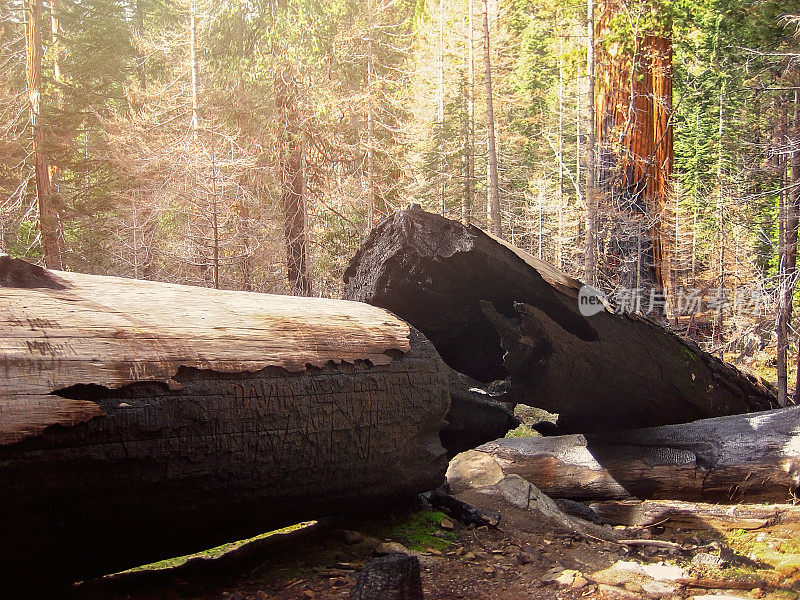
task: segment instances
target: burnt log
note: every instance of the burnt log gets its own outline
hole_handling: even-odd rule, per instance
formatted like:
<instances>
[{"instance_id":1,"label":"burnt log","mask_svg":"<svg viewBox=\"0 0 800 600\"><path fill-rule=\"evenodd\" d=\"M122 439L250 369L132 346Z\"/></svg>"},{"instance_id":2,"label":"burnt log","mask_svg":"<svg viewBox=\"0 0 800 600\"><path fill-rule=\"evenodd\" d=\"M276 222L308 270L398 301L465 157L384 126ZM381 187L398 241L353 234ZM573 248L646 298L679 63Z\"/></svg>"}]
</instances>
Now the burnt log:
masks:
<instances>
[{"instance_id":1,"label":"burnt log","mask_svg":"<svg viewBox=\"0 0 800 600\"><path fill-rule=\"evenodd\" d=\"M424 596L422 586L419 561L417 557L403 554L392 554L387 556L378 558L364 566L350 595L351 600L423 600Z\"/></svg>"},{"instance_id":2,"label":"burnt log","mask_svg":"<svg viewBox=\"0 0 800 600\"><path fill-rule=\"evenodd\" d=\"M4 589L59 585L211 547L301 521L414 497L443 483L447 460L438 435L449 407L448 370L424 336L384 310L353 302L227 291L43 270L0 256L0 532L0 576Z\"/></svg>"},{"instance_id":3,"label":"burnt log","mask_svg":"<svg viewBox=\"0 0 800 600\"><path fill-rule=\"evenodd\" d=\"M567 433L670 424L777 407L774 393L753 376L741 372L641 315L612 313L609 309L586 318L577 305L581 283L542 261L473 226L466 226L414 206L387 217L372 231L344 273L345 297L386 308L424 332L450 367L482 382L509 379L509 399L560 414L559 427Z\"/></svg>"},{"instance_id":4,"label":"burnt log","mask_svg":"<svg viewBox=\"0 0 800 600\"><path fill-rule=\"evenodd\" d=\"M735 502L788 502L796 495L800 484L800 406L764 412L721 417L683 424L614 432L534 438L512 438L496 440L455 458L450 465L447 478L454 489L469 487L474 464L481 464L484 470L519 475L552 497L585 500L617 499L630 497L728 503Z\"/></svg>"},{"instance_id":5,"label":"burnt log","mask_svg":"<svg viewBox=\"0 0 800 600\"><path fill-rule=\"evenodd\" d=\"M514 405L502 401L482 389L480 383L450 369L450 409L446 417L446 424L440 434L441 441L451 458L457 454L498 438L504 437L508 431L519 426L521 422L513 413Z\"/></svg>"}]
</instances>

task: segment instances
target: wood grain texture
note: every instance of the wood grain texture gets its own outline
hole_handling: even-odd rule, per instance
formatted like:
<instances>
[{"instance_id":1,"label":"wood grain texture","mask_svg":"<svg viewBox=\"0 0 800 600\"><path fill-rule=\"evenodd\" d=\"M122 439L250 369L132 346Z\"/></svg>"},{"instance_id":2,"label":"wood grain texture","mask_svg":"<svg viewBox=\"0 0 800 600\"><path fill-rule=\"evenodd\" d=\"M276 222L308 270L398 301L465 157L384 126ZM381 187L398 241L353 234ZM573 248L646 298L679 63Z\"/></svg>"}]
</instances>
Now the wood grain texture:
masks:
<instances>
[{"instance_id":1,"label":"wood grain texture","mask_svg":"<svg viewBox=\"0 0 800 600\"><path fill-rule=\"evenodd\" d=\"M0 449L0 580L4 589L43 595L60 585L231 542L301 521L373 508L377 504L404 501L443 483L448 457L438 437L450 404L447 368L426 337L385 311L359 303L232 292L30 269L11 277L0 260L0 366L5 377L0 384L0 421L4 437Z\"/></svg>"},{"instance_id":2,"label":"wood grain texture","mask_svg":"<svg viewBox=\"0 0 800 600\"><path fill-rule=\"evenodd\" d=\"M54 424L69 426L103 414L101 408L91 401L61 398L53 393L77 384L93 384L113 389L141 381L161 381L174 386L173 377L181 366L225 372L255 371L272 366L295 372L332 363L367 361L374 365L387 365L395 354L409 351L409 326L386 311L360 303L218 290L119 278L40 270L26 279L19 275L33 266L4 257L0 281L0 445L19 441Z\"/></svg>"},{"instance_id":3,"label":"wood grain texture","mask_svg":"<svg viewBox=\"0 0 800 600\"><path fill-rule=\"evenodd\" d=\"M581 499L611 499L628 497L729 502L748 501L787 502L800 488L800 406L751 414L726 416L683 424L604 433L536 438L513 438L497 440L476 448L495 459L505 473L521 475L551 497Z\"/></svg>"}]
</instances>

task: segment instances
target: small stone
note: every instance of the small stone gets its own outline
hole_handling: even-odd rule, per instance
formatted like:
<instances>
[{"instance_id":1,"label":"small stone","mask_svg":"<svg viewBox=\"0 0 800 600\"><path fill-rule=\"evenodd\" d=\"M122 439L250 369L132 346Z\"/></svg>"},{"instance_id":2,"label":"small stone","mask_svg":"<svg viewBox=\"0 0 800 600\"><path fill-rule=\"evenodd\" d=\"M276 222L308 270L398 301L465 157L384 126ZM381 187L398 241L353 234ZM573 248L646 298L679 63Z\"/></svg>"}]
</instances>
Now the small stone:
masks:
<instances>
[{"instance_id":1,"label":"small stone","mask_svg":"<svg viewBox=\"0 0 800 600\"><path fill-rule=\"evenodd\" d=\"M459 556L463 555L465 550L463 546L459 546L455 551L455 555L458 556Z\"/></svg>"},{"instance_id":2,"label":"small stone","mask_svg":"<svg viewBox=\"0 0 800 600\"><path fill-rule=\"evenodd\" d=\"M306 589L302 592L303 597L308 598L314 598L315 596L315 592L311 591L313 590Z\"/></svg>"},{"instance_id":3,"label":"small stone","mask_svg":"<svg viewBox=\"0 0 800 600\"><path fill-rule=\"evenodd\" d=\"M463 555L466 560L473 560L476 558L476 554L472 551L470 551Z\"/></svg>"},{"instance_id":4,"label":"small stone","mask_svg":"<svg viewBox=\"0 0 800 600\"><path fill-rule=\"evenodd\" d=\"M485 566L484 571L486 573L494 573L495 571L495 569L490 565L486 567Z\"/></svg>"},{"instance_id":5,"label":"small stone","mask_svg":"<svg viewBox=\"0 0 800 600\"><path fill-rule=\"evenodd\" d=\"M443 518L440 523L440 527L445 530L450 531L454 530L454 522L447 518Z\"/></svg>"},{"instance_id":6,"label":"small stone","mask_svg":"<svg viewBox=\"0 0 800 600\"><path fill-rule=\"evenodd\" d=\"M610 585L600 584L598 587L598 592L600 592L601 596L609 600L640 600L641 596L640 595L621 588Z\"/></svg>"},{"instance_id":7,"label":"small stone","mask_svg":"<svg viewBox=\"0 0 800 600\"><path fill-rule=\"evenodd\" d=\"M517 562L521 565L524 565L529 563L533 561L532 560L531 556L527 553L523 552L516 554L516 558Z\"/></svg>"},{"instance_id":8,"label":"small stone","mask_svg":"<svg viewBox=\"0 0 800 600\"><path fill-rule=\"evenodd\" d=\"M728 562L718 556L704 552L699 552L692 559L692 564L701 566L724 567Z\"/></svg>"},{"instance_id":9,"label":"small stone","mask_svg":"<svg viewBox=\"0 0 800 600\"><path fill-rule=\"evenodd\" d=\"M360 532L348 530L343 531L343 540L348 544L352 545L357 544L363 541L363 536Z\"/></svg>"},{"instance_id":10,"label":"small stone","mask_svg":"<svg viewBox=\"0 0 800 600\"><path fill-rule=\"evenodd\" d=\"M574 578L572 582L571 587L575 589L581 589L585 587L589 583L587 579L580 574Z\"/></svg>"},{"instance_id":11,"label":"small stone","mask_svg":"<svg viewBox=\"0 0 800 600\"><path fill-rule=\"evenodd\" d=\"M432 548L426 548L426 553L430 555L438 556L442 556L442 552L436 549Z\"/></svg>"},{"instance_id":12,"label":"small stone","mask_svg":"<svg viewBox=\"0 0 800 600\"><path fill-rule=\"evenodd\" d=\"M403 545L397 542L385 542L378 545L374 550L374 554L378 556L385 556L393 554L402 554L409 555L410 551Z\"/></svg>"}]
</instances>

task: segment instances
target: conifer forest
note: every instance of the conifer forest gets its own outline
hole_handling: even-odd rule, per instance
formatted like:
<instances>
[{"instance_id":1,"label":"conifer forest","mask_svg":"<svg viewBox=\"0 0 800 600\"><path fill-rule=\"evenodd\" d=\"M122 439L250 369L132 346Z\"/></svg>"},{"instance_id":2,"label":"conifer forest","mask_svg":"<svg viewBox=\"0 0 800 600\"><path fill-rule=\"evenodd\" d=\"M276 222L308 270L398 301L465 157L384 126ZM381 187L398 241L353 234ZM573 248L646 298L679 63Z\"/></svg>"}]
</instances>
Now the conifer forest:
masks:
<instances>
[{"instance_id":1,"label":"conifer forest","mask_svg":"<svg viewBox=\"0 0 800 600\"><path fill-rule=\"evenodd\" d=\"M669 317L673 327L717 353L730 353L755 365L778 386L784 402L795 387L797 335L793 326L800 168L799 6L790 1L687 0L494 0L291 0L216 2L205 0L10 0L0 6L0 95L0 248L6 253L60 269L234 289L338 297L342 270L369 229L385 215L410 203L485 229L603 290L610 299ZM664 294L654 306L651 290Z\"/></svg>"}]
</instances>

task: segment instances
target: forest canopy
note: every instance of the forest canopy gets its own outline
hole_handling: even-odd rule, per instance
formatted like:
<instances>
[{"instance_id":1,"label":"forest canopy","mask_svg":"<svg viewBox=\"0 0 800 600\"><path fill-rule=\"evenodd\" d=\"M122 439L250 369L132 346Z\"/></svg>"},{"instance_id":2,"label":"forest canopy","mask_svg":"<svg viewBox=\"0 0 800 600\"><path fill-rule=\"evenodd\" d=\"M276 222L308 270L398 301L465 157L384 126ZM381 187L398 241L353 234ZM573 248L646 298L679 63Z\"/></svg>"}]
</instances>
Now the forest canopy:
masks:
<instances>
[{"instance_id":1,"label":"forest canopy","mask_svg":"<svg viewBox=\"0 0 800 600\"><path fill-rule=\"evenodd\" d=\"M0 251L53 268L233 289L339 297L344 268L371 227L384 216L413 202L451 218L477 225L603 290L617 304L648 313L657 291L660 311L679 330L712 350L763 366L786 402L796 342L791 326L800 196L800 0L787 0L408 0L4 0L0 14Z\"/></svg>"}]
</instances>

